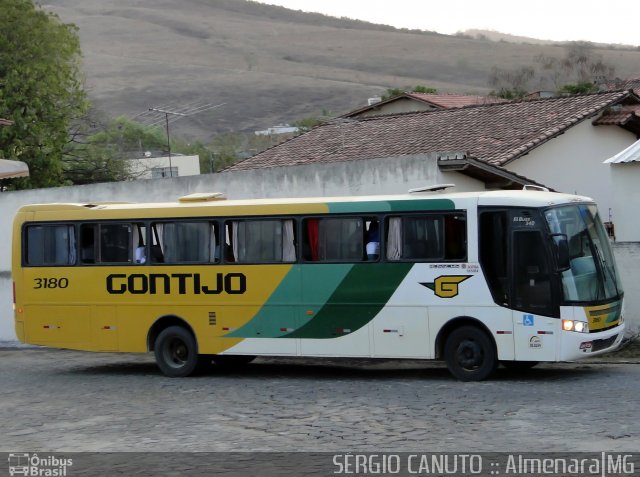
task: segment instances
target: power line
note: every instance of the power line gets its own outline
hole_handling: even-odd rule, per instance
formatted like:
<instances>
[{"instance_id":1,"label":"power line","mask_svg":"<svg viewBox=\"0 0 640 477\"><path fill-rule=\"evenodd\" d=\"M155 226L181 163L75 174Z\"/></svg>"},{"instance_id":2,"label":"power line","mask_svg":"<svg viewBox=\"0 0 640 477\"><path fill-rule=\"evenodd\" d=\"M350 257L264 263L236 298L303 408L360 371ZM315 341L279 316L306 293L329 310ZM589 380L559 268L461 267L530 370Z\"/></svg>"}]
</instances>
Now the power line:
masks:
<instances>
[{"instance_id":1,"label":"power line","mask_svg":"<svg viewBox=\"0 0 640 477\"><path fill-rule=\"evenodd\" d=\"M176 106L169 104L153 107L144 112L139 114L132 119L148 126L159 126L164 122L167 138L167 146L169 161L169 167L170 177L173 177L171 148L170 143L170 131L169 124L183 117L194 115L202 112L220 107L227 103L214 104L210 103L204 103L197 101L192 102Z\"/></svg>"}]
</instances>

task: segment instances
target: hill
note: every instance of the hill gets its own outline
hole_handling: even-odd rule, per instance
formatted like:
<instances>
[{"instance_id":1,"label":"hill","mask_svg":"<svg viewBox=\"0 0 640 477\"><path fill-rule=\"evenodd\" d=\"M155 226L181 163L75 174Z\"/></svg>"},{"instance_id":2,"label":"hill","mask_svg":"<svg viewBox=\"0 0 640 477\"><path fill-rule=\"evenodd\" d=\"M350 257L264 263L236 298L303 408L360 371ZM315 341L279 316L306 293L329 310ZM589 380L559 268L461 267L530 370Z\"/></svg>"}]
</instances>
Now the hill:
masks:
<instances>
[{"instance_id":1,"label":"hill","mask_svg":"<svg viewBox=\"0 0 640 477\"><path fill-rule=\"evenodd\" d=\"M218 131L262 129L283 122L289 122L327 110L337 114L366 104L367 98L384 92L386 88L421 84L436 88L441 92L480 94L488 92L487 79L492 66L511 69L533 64L535 56L541 54L562 57L566 49L557 45L519 44L396 29L391 27L297 11L241 0L48 0L45 8L58 14L63 21L74 23L79 27L87 89L96 106L113 115L125 114L133 117L153 107L182 105L194 102L227 103L221 107L175 122L176 130L204 139ZM596 51L616 68L617 77L640 76L640 51L632 49L600 49Z\"/></svg>"}]
</instances>

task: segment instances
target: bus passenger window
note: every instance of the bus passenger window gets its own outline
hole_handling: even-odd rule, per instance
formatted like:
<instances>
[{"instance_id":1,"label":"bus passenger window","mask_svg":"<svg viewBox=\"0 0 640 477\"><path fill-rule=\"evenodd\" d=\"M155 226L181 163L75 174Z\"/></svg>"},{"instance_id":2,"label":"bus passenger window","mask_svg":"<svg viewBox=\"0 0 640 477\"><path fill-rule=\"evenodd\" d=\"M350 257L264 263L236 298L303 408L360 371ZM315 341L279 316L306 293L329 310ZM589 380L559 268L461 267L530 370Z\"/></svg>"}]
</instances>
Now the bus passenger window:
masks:
<instances>
[{"instance_id":1,"label":"bus passenger window","mask_svg":"<svg viewBox=\"0 0 640 477\"><path fill-rule=\"evenodd\" d=\"M291 218L283 220L247 220L227 222L226 227L227 262L246 263L262 263L295 262L297 258L294 222Z\"/></svg>"},{"instance_id":2,"label":"bus passenger window","mask_svg":"<svg viewBox=\"0 0 640 477\"><path fill-rule=\"evenodd\" d=\"M390 217L387 223L387 240L386 247L387 259L393 261L403 260L432 261L465 260L467 252L466 229L466 217L462 214L430 214L418 216Z\"/></svg>"},{"instance_id":3,"label":"bus passenger window","mask_svg":"<svg viewBox=\"0 0 640 477\"><path fill-rule=\"evenodd\" d=\"M96 225L82 225L80 235L80 261L83 263L96 263L96 235L95 231L98 226Z\"/></svg>"},{"instance_id":4,"label":"bus passenger window","mask_svg":"<svg viewBox=\"0 0 640 477\"><path fill-rule=\"evenodd\" d=\"M304 259L308 261L364 261L366 256L365 229L365 220L369 221L371 225L376 219L367 219L360 217L341 217L337 218L329 218L307 219L303 221L304 245Z\"/></svg>"},{"instance_id":5,"label":"bus passenger window","mask_svg":"<svg viewBox=\"0 0 640 477\"><path fill-rule=\"evenodd\" d=\"M197 222L177 221L176 222L156 223L152 225L152 244L150 250L152 263L213 263L221 261L219 256L220 250L218 240L218 223L201 221Z\"/></svg>"},{"instance_id":6,"label":"bus passenger window","mask_svg":"<svg viewBox=\"0 0 640 477\"><path fill-rule=\"evenodd\" d=\"M134 262L138 264L146 264L146 247L145 243L146 239L146 227L142 224L135 224L133 231L133 241L135 248Z\"/></svg>"},{"instance_id":7,"label":"bus passenger window","mask_svg":"<svg viewBox=\"0 0 640 477\"><path fill-rule=\"evenodd\" d=\"M26 228L26 254L25 261L27 265L37 266L48 265L71 265L75 264L76 258L76 248L75 231L73 225L33 225Z\"/></svg>"},{"instance_id":8,"label":"bus passenger window","mask_svg":"<svg viewBox=\"0 0 640 477\"><path fill-rule=\"evenodd\" d=\"M130 224L100 224L100 261L110 263L128 263L132 262L132 233Z\"/></svg>"},{"instance_id":9,"label":"bus passenger window","mask_svg":"<svg viewBox=\"0 0 640 477\"><path fill-rule=\"evenodd\" d=\"M380 238L379 225L378 220L372 220L367 222L367 230L365 236L365 242L367 261L378 261L380 254Z\"/></svg>"}]
</instances>

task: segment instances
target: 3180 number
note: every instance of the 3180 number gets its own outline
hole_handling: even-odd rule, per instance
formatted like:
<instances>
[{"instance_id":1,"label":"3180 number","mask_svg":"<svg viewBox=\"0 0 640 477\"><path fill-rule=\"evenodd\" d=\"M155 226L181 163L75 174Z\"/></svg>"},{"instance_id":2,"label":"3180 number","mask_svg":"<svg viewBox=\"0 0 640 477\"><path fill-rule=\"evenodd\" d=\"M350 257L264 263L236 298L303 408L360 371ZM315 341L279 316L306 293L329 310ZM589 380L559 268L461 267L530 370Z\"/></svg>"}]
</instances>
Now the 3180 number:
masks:
<instances>
[{"instance_id":1,"label":"3180 number","mask_svg":"<svg viewBox=\"0 0 640 477\"><path fill-rule=\"evenodd\" d=\"M54 289L58 288L63 289L68 287L69 282L67 278L35 278L34 289L40 289L44 288L49 289Z\"/></svg>"}]
</instances>

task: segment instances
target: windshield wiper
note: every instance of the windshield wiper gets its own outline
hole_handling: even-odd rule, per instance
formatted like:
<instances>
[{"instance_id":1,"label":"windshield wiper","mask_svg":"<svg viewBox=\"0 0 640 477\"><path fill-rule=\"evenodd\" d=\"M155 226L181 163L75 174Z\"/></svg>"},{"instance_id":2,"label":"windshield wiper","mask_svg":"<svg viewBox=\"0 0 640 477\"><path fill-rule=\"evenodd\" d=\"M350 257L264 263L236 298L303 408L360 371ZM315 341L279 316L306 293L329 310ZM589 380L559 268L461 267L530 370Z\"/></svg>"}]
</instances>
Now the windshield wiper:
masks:
<instances>
[{"instance_id":1,"label":"windshield wiper","mask_svg":"<svg viewBox=\"0 0 640 477\"><path fill-rule=\"evenodd\" d=\"M619 292L616 275L613 271L613 267L609 267L606 260L601 252L598 247L597 244L593 243L594 248L599 259L603 270L603 278L606 283L607 279L607 273L609 274L613 283L617 296L619 296Z\"/></svg>"}]
</instances>

